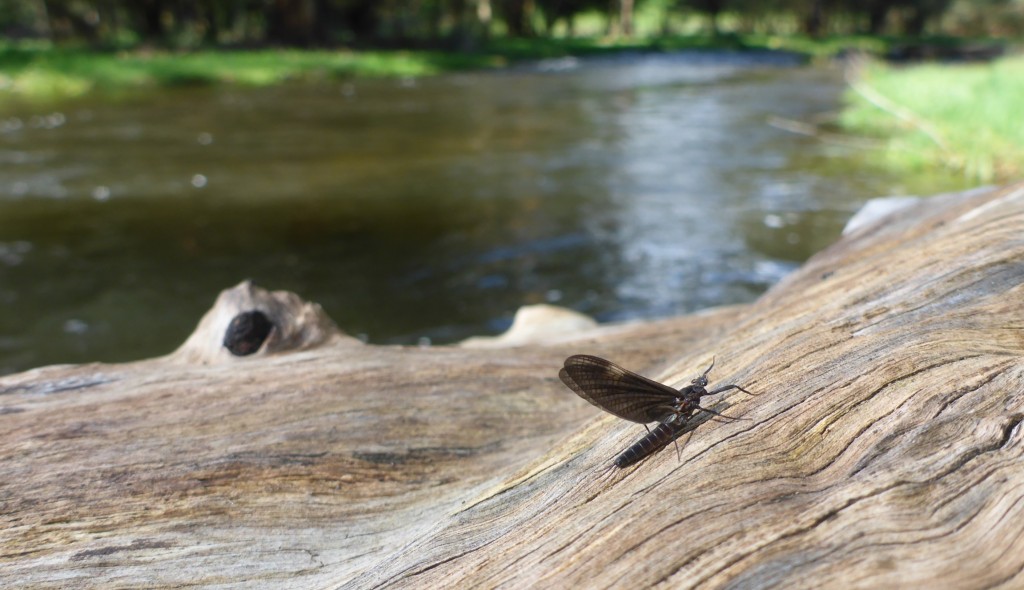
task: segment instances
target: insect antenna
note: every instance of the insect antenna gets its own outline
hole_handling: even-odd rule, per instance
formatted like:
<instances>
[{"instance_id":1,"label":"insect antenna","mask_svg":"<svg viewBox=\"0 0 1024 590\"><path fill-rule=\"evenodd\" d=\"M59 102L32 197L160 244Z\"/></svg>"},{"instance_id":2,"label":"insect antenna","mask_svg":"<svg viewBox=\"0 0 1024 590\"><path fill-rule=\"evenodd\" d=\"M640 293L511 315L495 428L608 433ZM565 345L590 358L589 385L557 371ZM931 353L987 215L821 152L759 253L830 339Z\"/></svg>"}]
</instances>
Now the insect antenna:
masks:
<instances>
[{"instance_id":1,"label":"insect antenna","mask_svg":"<svg viewBox=\"0 0 1024 590\"><path fill-rule=\"evenodd\" d=\"M705 379L707 378L707 376L713 367L715 363L715 356L713 356L712 361L709 367L702 373L701 377Z\"/></svg>"}]
</instances>

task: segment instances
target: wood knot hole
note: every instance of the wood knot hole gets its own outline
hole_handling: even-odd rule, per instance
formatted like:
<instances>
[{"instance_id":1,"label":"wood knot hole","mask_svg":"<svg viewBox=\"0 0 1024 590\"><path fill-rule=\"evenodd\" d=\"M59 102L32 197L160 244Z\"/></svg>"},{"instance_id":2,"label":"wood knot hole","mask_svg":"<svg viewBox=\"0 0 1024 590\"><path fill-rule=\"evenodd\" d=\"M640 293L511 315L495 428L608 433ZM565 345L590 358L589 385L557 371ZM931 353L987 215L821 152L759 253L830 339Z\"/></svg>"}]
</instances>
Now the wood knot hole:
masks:
<instances>
[{"instance_id":1,"label":"wood knot hole","mask_svg":"<svg viewBox=\"0 0 1024 590\"><path fill-rule=\"evenodd\" d=\"M233 318L226 330L223 342L224 346L235 356L245 356L250 355L258 351L272 330L274 325L264 313L258 310L253 310L240 313Z\"/></svg>"}]
</instances>

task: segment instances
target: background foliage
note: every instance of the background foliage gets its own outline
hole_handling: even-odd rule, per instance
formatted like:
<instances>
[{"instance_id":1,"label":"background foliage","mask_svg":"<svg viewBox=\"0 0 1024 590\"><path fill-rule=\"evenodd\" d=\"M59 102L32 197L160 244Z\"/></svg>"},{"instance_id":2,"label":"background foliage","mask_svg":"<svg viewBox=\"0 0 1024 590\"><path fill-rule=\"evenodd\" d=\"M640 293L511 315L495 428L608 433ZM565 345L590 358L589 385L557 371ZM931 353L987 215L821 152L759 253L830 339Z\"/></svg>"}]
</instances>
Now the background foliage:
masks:
<instances>
[{"instance_id":1,"label":"background foliage","mask_svg":"<svg viewBox=\"0 0 1024 590\"><path fill-rule=\"evenodd\" d=\"M104 47L150 46L184 48L202 46L253 46L328 47L336 45L390 47L440 47L470 50L493 36L523 38L607 35L616 37L653 36L707 32L715 34L742 33L830 35L834 34L1014 36L1024 31L1024 0L47 0L0 0L0 36L12 39L34 38Z\"/></svg>"}]
</instances>

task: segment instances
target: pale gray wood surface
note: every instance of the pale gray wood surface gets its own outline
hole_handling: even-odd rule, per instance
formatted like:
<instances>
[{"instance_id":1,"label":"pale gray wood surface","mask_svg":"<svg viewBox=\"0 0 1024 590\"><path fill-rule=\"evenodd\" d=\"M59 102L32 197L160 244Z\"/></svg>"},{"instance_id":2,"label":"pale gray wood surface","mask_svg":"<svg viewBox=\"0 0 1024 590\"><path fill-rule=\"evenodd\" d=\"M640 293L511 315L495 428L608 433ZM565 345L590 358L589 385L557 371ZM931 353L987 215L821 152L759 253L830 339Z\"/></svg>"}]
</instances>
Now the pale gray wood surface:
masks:
<instances>
[{"instance_id":1,"label":"pale gray wood surface","mask_svg":"<svg viewBox=\"0 0 1024 590\"><path fill-rule=\"evenodd\" d=\"M1021 460L1024 393L1024 185L979 193L933 197L850 233L751 305L647 324L598 328L555 343L498 348L366 346L339 333L320 310L287 293L266 293L245 283L225 293L183 348L167 357L127 364L51 367L0 378L0 586L5 587L570 587L1024 587L1024 464ZM605 415L568 391L556 377L565 355L595 353L670 384L683 385L716 354L711 383L737 382L760 395L729 392L704 403L741 421L702 423L677 455L671 447L624 471L610 465L615 455L644 433L643 428ZM265 310L283 329L259 354L232 358L218 345L233 314L253 307Z\"/></svg>"}]
</instances>

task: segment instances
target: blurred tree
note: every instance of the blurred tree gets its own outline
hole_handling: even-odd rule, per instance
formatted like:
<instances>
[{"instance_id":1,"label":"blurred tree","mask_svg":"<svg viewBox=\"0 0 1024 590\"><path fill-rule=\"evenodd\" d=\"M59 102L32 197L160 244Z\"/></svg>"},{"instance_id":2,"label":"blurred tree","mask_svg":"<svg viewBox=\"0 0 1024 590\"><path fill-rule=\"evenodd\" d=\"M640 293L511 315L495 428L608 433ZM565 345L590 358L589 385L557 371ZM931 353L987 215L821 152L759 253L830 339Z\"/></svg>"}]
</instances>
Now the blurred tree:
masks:
<instances>
[{"instance_id":1,"label":"blurred tree","mask_svg":"<svg viewBox=\"0 0 1024 590\"><path fill-rule=\"evenodd\" d=\"M313 45L316 38L315 30L317 2L313 0L272 0L267 15L266 40L271 43L289 46L306 47Z\"/></svg>"},{"instance_id":2,"label":"blurred tree","mask_svg":"<svg viewBox=\"0 0 1024 590\"><path fill-rule=\"evenodd\" d=\"M629 37L635 34L634 15L643 6L639 0L0 0L0 35L11 37L43 36L57 41L74 40L97 44L128 43L181 46L257 43L304 47L340 44L439 45L469 49L491 33L493 19L502 22L508 37L527 37L550 34L554 23L563 22L570 37L576 32L575 18L586 10L606 14L609 34ZM690 10L707 17L709 31L720 35L726 13L738 31L794 31L794 26L815 37L828 33L868 32L875 35L896 31L918 36L928 30L970 31L974 35L996 31L1019 35L1024 26L1024 0L658 0L651 2L652 14L663 13L663 32L668 33L668 15L677 10Z\"/></svg>"},{"instance_id":3,"label":"blurred tree","mask_svg":"<svg viewBox=\"0 0 1024 590\"><path fill-rule=\"evenodd\" d=\"M873 35L879 35L884 32L890 10L893 4L890 0L866 0L863 4L863 8L868 17L868 32Z\"/></svg>"},{"instance_id":4,"label":"blurred tree","mask_svg":"<svg viewBox=\"0 0 1024 590\"><path fill-rule=\"evenodd\" d=\"M549 24L549 28L559 21L563 21L566 26L568 36L572 38L575 34L575 18L578 14L590 10L597 10L602 11L607 9L609 5L608 0L538 0L538 4L543 11Z\"/></svg>"},{"instance_id":5,"label":"blurred tree","mask_svg":"<svg viewBox=\"0 0 1024 590\"><path fill-rule=\"evenodd\" d=\"M50 37L48 13L44 0L0 0L0 35L16 38L29 37L41 34Z\"/></svg>"},{"instance_id":6,"label":"blurred tree","mask_svg":"<svg viewBox=\"0 0 1024 590\"><path fill-rule=\"evenodd\" d=\"M535 6L534 0L495 0L494 4L497 11L501 16L506 26L509 35L513 37L522 37L533 36L534 32L532 24L533 13Z\"/></svg>"},{"instance_id":7,"label":"blurred tree","mask_svg":"<svg viewBox=\"0 0 1024 590\"><path fill-rule=\"evenodd\" d=\"M805 34L816 38L822 36L827 26L830 14L830 8L834 8L835 4L829 0L809 0L805 5L801 15L802 29Z\"/></svg>"},{"instance_id":8,"label":"blurred tree","mask_svg":"<svg viewBox=\"0 0 1024 590\"><path fill-rule=\"evenodd\" d=\"M491 0L476 0L476 14L482 31L485 37L489 36L493 13L493 9Z\"/></svg>"},{"instance_id":9,"label":"blurred tree","mask_svg":"<svg viewBox=\"0 0 1024 590\"><path fill-rule=\"evenodd\" d=\"M125 8L134 14L137 25L136 29L144 42L162 42L166 40L165 16L168 12L165 0L138 0L134 11L129 4Z\"/></svg>"},{"instance_id":10,"label":"blurred tree","mask_svg":"<svg viewBox=\"0 0 1024 590\"><path fill-rule=\"evenodd\" d=\"M1024 31L1024 0L955 0L943 18L943 29L951 33L972 36L995 35L1020 37Z\"/></svg>"},{"instance_id":11,"label":"blurred tree","mask_svg":"<svg viewBox=\"0 0 1024 590\"><path fill-rule=\"evenodd\" d=\"M618 27L622 35L630 39L634 33L633 17L635 4L633 0L618 0Z\"/></svg>"},{"instance_id":12,"label":"blurred tree","mask_svg":"<svg viewBox=\"0 0 1024 590\"><path fill-rule=\"evenodd\" d=\"M99 38L100 15L94 3L71 0L44 0L43 6L47 19L47 27L52 38L60 40L75 38L83 39L95 43Z\"/></svg>"},{"instance_id":13,"label":"blurred tree","mask_svg":"<svg viewBox=\"0 0 1024 590\"><path fill-rule=\"evenodd\" d=\"M375 3L358 0L343 0L338 7L339 17L350 36L358 40L365 40L377 37L381 23L381 16Z\"/></svg>"},{"instance_id":14,"label":"blurred tree","mask_svg":"<svg viewBox=\"0 0 1024 590\"><path fill-rule=\"evenodd\" d=\"M729 0L684 0L684 4L693 10L706 16L708 20L712 34L716 36L720 35L719 16L729 7Z\"/></svg>"},{"instance_id":15,"label":"blurred tree","mask_svg":"<svg viewBox=\"0 0 1024 590\"><path fill-rule=\"evenodd\" d=\"M908 34L918 36L923 34L926 26L930 20L935 19L942 15L949 7L952 3L952 0L910 0L907 2L910 16L905 20L904 32Z\"/></svg>"}]
</instances>

